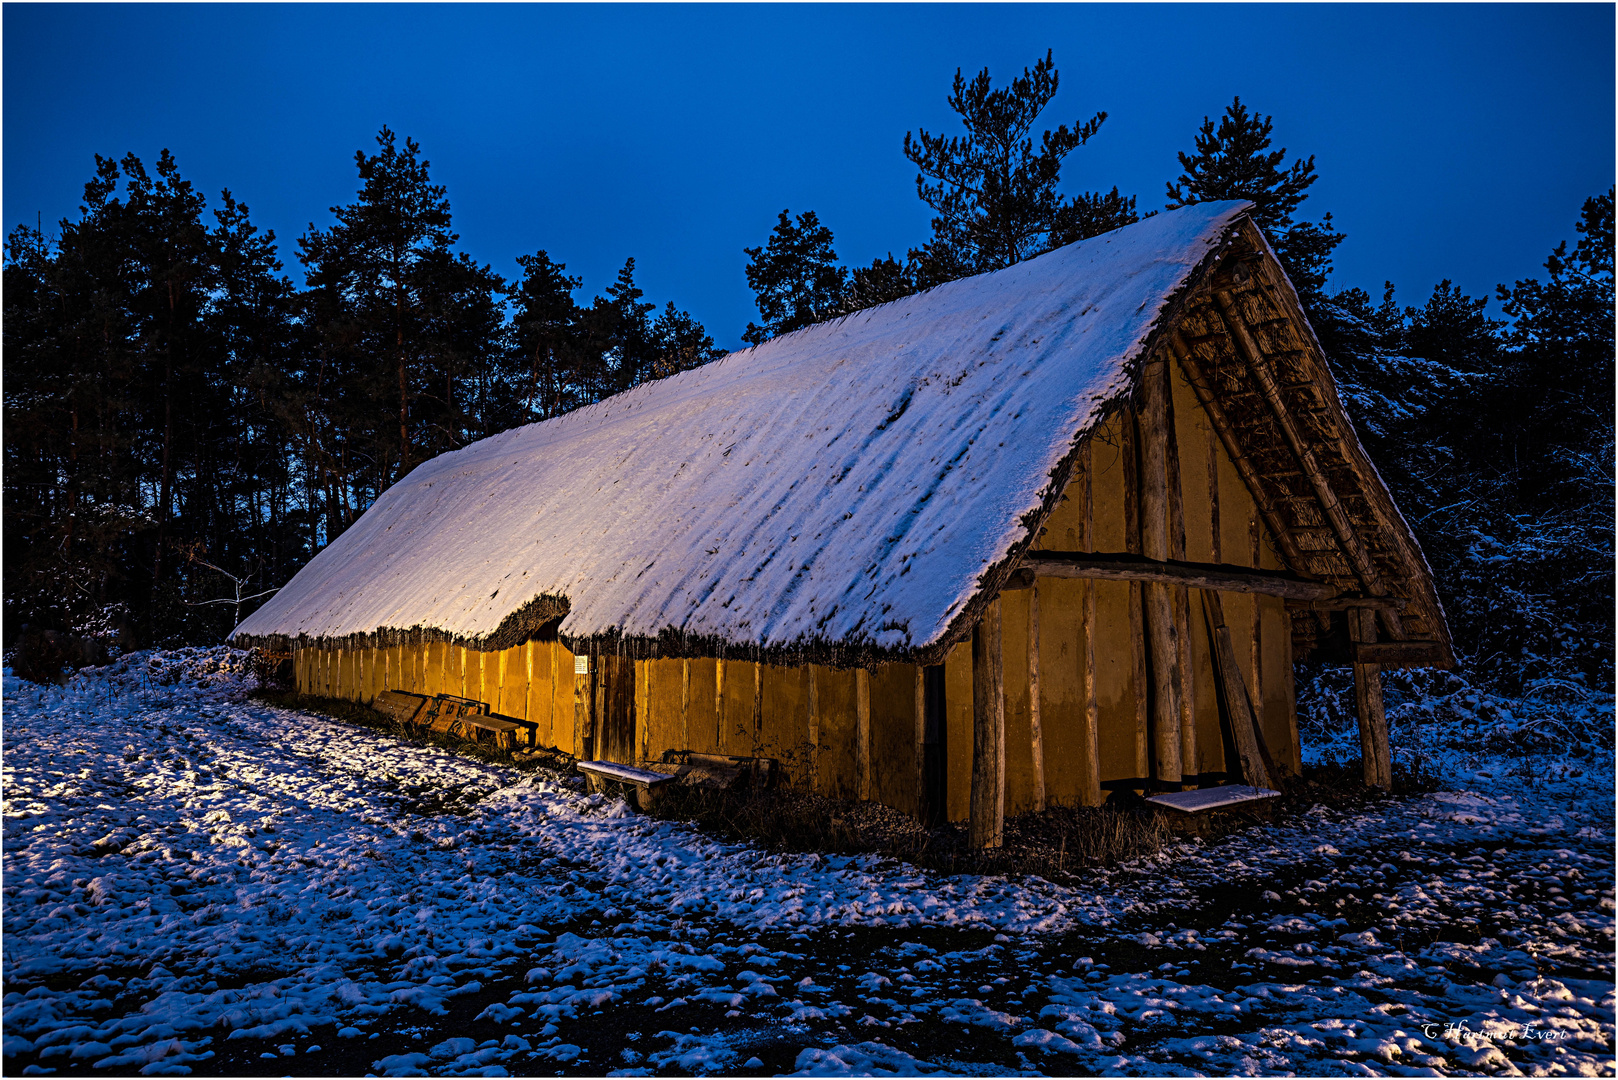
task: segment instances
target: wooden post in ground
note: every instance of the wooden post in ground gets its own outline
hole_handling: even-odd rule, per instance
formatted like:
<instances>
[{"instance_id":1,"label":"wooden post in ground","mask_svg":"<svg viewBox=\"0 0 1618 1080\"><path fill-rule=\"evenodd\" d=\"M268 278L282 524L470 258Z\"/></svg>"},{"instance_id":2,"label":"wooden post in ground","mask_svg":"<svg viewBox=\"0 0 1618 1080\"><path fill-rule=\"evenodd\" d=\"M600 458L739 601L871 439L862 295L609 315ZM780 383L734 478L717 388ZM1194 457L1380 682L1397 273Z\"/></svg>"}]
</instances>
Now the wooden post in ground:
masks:
<instances>
[{"instance_id":1,"label":"wooden post in ground","mask_svg":"<svg viewBox=\"0 0 1618 1080\"><path fill-rule=\"evenodd\" d=\"M1005 769L1004 708L1001 612L1001 602L996 598L989 605L974 631L972 641L974 729L973 765L969 815L969 843L974 850L1000 847L1003 840Z\"/></svg>"},{"instance_id":2,"label":"wooden post in ground","mask_svg":"<svg viewBox=\"0 0 1618 1080\"><path fill-rule=\"evenodd\" d=\"M1085 580L1082 584L1082 654L1080 658L1084 704L1085 759L1081 779L1081 798L1084 805L1097 807L1102 801L1099 764L1099 701L1097 692L1095 639L1096 629L1096 582ZM1093 520L1093 444L1088 439L1081 453L1081 487L1078 493L1081 509L1080 549L1094 551Z\"/></svg>"},{"instance_id":3,"label":"wooden post in ground","mask_svg":"<svg viewBox=\"0 0 1618 1080\"><path fill-rule=\"evenodd\" d=\"M857 797L862 801L871 799L870 716L870 671L862 667L855 670L856 692L856 780Z\"/></svg>"},{"instance_id":4,"label":"wooden post in ground","mask_svg":"<svg viewBox=\"0 0 1618 1080\"><path fill-rule=\"evenodd\" d=\"M1128 598L1134 710L1134 776L1147 783L1150 772L1149 733L1149 700L1143 584L1130 581ZM1121 452L1125 490L1125 524L1127 553L1141 554L1139 425L1137 416L1131 411L1122 417Z\"/></svg>"},{"instance_id":5,"label":"wooden post in ground","mask_svg":"<svg viewBox=\"0 0 1618 1080\"><path fill-rule=\"evenodd\" d=\"M1179 787L1182 778L1181 693L1180 652L1171 586L1148 581L1143 596L1149 650L1152 744L1155 754L1155 780L1161 785ZM1168 426L1168 370L1161 356L1148 360L1141 374L1141 522L1142 552L1148 559L1165 560L1171 559L1167 450L1172 434Z\"/></svg>"},{"instance_id":6,"label":"wooden post in ground","mask_svg":"<svg viewBox=\"0 0 1618 1080\"><path fill-rule=\"evenodd\" d=\"M1353 665L1357 717L1361 740L1364 780L1367 786L1391 790L1391 761L1388 730L1385 716L1379 665L1357 663ZM1377 613L1371 609L1350 609L1345 613L1348 620L1351 641L1354 645L1375 643Z\"/></svg>"},{"instance_id":7,"label":"wooden post in ground","mask_svg":"<svg viewBox=\"0 0 1618 1080\"><path fill-rule=\"evenodd\" d=\"M690 695L690 659L685 657L682 661L682 682L680 716L680 750L690 750L689 725Z\"/></svg>"}]
</instances>

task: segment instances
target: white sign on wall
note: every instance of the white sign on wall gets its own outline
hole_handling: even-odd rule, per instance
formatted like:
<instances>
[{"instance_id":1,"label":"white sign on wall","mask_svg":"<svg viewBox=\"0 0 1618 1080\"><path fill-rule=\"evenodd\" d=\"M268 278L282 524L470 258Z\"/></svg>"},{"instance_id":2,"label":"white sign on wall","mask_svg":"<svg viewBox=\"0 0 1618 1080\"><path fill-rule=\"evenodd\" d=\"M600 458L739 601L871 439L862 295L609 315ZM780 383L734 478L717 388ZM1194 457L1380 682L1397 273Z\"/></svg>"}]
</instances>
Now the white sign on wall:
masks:
<instances>
[{"instance_id":1,"label":"white sign on wall","mask_svg":"<svg viewBox=\"0 0 1618 1080\"><path fill-rule=\"evenodd\" d=\"M589 659L587 655L579 655L575 657L574 671L576 675L588 674L589 670Z\"/></svg>"}]
</instances>

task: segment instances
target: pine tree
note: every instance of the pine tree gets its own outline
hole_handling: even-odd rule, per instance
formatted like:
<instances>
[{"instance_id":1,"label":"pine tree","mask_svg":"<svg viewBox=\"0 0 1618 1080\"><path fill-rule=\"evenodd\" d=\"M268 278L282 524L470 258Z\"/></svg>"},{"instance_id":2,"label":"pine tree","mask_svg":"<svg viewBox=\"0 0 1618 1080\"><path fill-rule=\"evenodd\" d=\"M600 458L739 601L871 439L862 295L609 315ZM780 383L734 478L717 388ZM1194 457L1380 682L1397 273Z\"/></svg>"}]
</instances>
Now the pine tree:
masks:
<instances>
[{"instance_id":1,"label":"pine tree","mask_svg":"<svg viewBox=\"0 0 1618 1080\"><path fill-rule=\"evenodd\" d=\"M920 130L905 135L904 153L917 167L917 195L935 211L932 239L910 253L911 277L922 286L1008 266L1059 245L1135 221L1134 200L1113 192L1068 198L1057 191L1064 159L1095 136L1108 114L1100 111L1087 121L1044 131L1036 148L1032 135L1034 125L1057 91L1060 82L1050 51L1008 87L994 89L986 67L969 84L958 69L948 103L961 119L966 135L949 137Z\"/></svg>"},{"instance_id":2,"label":"pine tree","mask_svg":"<svg viewBox=\"0 0 1618 1080\"><path fill-rule=\"evenodd\" d=\"M745 279L754 293L763 324L748 323L742 339L755 345L780 335L837 315L844 301L849 274L837 261L832 231L820 222L814 211L806 211L793 218L789 210L781 210L777 224L763 247L743 248L749 258Z\"/></svg>"},{"instance_id":3,"label":"pine tree","mask_svg":"<svg viewBox=\"0 0 1618 1080\"><path fill-rule=\"evenodd\" d=\"M579 321L581 312L572 294L582 286L582 279L565 274L566 264L553 261L545 250L516 259L523 274L512 293L515 306L512 323L519 364L527 370L521 397L531 418L541 420L559 415L577 405L582 391L581 354Z\"/></svg>"},{"instance_id":4,"label":"pine tree","mask_svg":"<svg viewBox=\"0 0 1618 1080\"><path fill-rule=\"evenodd\" d=\"M1313 156L1284 165L1287 149L1272 150L1273 117L1250 112L1237 96L1217 123L1206 116L1195 139L1195 153L1178 152L1182 175L1167 185L1168 209L1209 201L1243 199L1254 202L1253 220L1264 230L1306 307L1312 307L1322 300L1332 252L1346 238L1332 226L1330 213L1319 223L1295 223L1295 216L1317 179Z\"/></svg>"},{"instance_id":5,"label":"pine tree","mask_svg":"<svg viewBox=\"0 0 1618 1080\"><path fill-rule=\"evenodd\" d=\"M702 325L687 312L677 309L671 300L651 326L651 342L654 356L651 373L651 378L661 378L700 366L724 355L724 351L716 347L712 338Z\"/></svg>"}]
</instances>

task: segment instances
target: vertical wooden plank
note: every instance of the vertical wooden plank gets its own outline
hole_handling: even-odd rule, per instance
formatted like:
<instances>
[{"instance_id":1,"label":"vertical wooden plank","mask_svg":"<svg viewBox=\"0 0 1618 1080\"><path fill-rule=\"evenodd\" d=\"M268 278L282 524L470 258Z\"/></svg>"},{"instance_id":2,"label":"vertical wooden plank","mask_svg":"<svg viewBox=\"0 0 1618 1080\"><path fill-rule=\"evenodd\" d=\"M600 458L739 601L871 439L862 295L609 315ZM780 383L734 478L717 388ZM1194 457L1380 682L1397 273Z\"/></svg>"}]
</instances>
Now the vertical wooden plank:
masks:
<instances>
[{"instance_id":1,"label":"vertical wooden plank","mask_svg":"<svg viewBox=\"0 0 1618 1080\"><path fill-rule=\"evenodd\" d=\"M560 749L560 738L558 733L558 719L565 719L565 715L559 707L558 700L563 692L562 655L563 649L559 638L549 642L550 680L547 708L547 745Z\"/></svg>"},{"instance_id":2,"label":"vertical wooden plank","mask_svg":"<svg viewBox=\"0 0 1618 1080\"><path fill-rule=\"evenodd\" d=\"M808 685L806 695L809 750L809 786L811 791L820 792L819 754L820 746L819 685L816 665L810 664L806 666Z\"/></svg>"},{"instance_id":3,"label":"vertical wooden plank","mask_svg":"<svg viewBox=\"0 0 1618 1080\"><path fill-rule=\"evenodd\" d=\"M726 752L724 696L726 661L721 657L716 660L715 677L715 696L716 730L715 746L717 753L722 754Z\"/></svg>"},{"instance_id":4,"label":"vertical wooden plank","mask_svg":"<svg viewBox=\"0 0 1618 1080\"><path fill-rule=\"evenodd\" d=\"M939 826L947 820L948 780L948 723L946 694L946 665L941 664L922 669L924 725L924 770L921 819L927 826Z\"/></svg>"},{"instance_id":5,"label":"vertical wooden plank","mask_svg":"<svg viewBox=\"0 0 1618 1080\"><path fill-rule=\"evenodd\" d=\"M690 750L690 742L689 716L690 712L690 658L683 658L681 662L682 670L682 678L680 716L680 748Z\"/></svg>"},{"instance_id":6,"label":"vertical wooden plank","mask_svg":"<svg viewBox=\"0 0 1618 1080\"><path fill-rule=\"evenodd\" d=\"M1254 596L1250 598L1251 620L1250 655L1251 687L1253 700L1261 713L1264 694L1262 651L1262 606L1258 597ZM1250 566L1257 568L1262 567L1262 529L1256 505L1250 512L1249 523Z\"/></svg>"},{"instance_id":7,"label":"vertical wooden plank","mask_svg":"<svg viewBox=\"0 0 1618 1080\"><path fill-rule=\"evenodd\" d=\"M650 703L651 697L650 690L651 664L645 660L635 660L635 683L636 705L634 723L639 745L638 760L642 762L649 761L651 756Z\"/></svg>"},{"instance_id":8,"label":"vertical wooden plank","mask_svg":"<svg viewBox=\"0 0 1618 1080\"><path fill-rule=\"evenodd\" d=\"M916 814L918 819L925 820L927 802L926 785L926 699L924 668L916 664L914 675L913 771L916 796Z\"/></svg>"},{"instance_id":9,"label":"vertical wooden plank","mask_svg":"<svg viewBox=\"0 0 1618 1080\"><path fill-rule=\"evenodd\" d=\"M1248 692L1224 618L1221 598L1216 590L1204 590L1202 596L1225 706L1224 712L1229 722L1233 741L1239 759L1242 778L1251 786L1269 788L1272 782L1262 739L1262 729L1254 710L1254 703Z\"/></svg>"},{"instance_id":10,"label":"vertical wooden plank","mask_svg":"<svg viewBox=\"0 0 1618 1080\"><path fill-rule=\"evenodd\" d=\"M856 796L863 801L869 801L871 788L870 731L870 671L863 667L855 670L856 710Z\"/></svg>"},{"instance_id":11,"label":"vertical wooden plank","mask_svg":"<svg viewBox=\"0 0 1618 1080\"><path fill-rule=\"evenodd\" d=\"M1364 782L1367 786L1391 790L1391 757L1379 665L1355 663L1353 667L1357 718L1361 740ZM1346 614L1353 643L1374 643L1376 636L1377 616L1374 610L1350 610Z\"/></svg>"},{"instance_id":12,"label":"vertical wooden plank","mask_svg":"<svg viewBox=\"0 0 1618 1080\"><path fill-rule=\"evenodd\" d=\"M1217 564L1223 562L1221 538L1218 435L1210 422L1207 428L1206 439L1208 501L1210 510L1211 556L1210 561Z\"/></svg>"},{"instance_id":13,"label":"vertical wooden plank","mask_svg":"<svg viewBox=\"0 0 1618 1080\"><path fill-rule=\"evenodd\" d=\"M755 660L753 667L752 735L754 745L753 752L757 754L763 731L763 665Z\"/></svg>"},{"instance_id":14,"label":"vertical wooden plank","mask_svg":"<svg viewBox=\"0 0 1618 1080\"><path fill-rule=\"evenodd\" d=\"M1101 806L1100 769L1101 755L1095 643L1097 630L1096 609L1096 581L1082 581L1082 681L1085 756L1080 786L1081 801L1088 806ZM1086 551L1094 551L1093 441L1087 440L1081 454L1081 488L1077 493L1080 503L1079 548Z\"/></svg>"},{"instance_id":15,"label":"vertical wooden plank","mask_svg":"<svg viewBox=\"0 0 1618 1080\"><path fill-rule=\"evenodd\" d=\"M584 734L587 730L590 716L590 683L594 673L588 670L580 672L579 656L584 656L584 667L593 668L589 651L580 654L576 654L573 679L574 685L574 726L572 740L574 757L584 758Z\"/></svg>"},{"instance_id":16,"label":"vertical wooden plank","mask_svg":"<svg viewBox=\"0 0 1618 1080\"><path fill-rule=\"evenodd\" d=\"M1142 592L1149 648L1150 699L1155 780L1161 785L1178 787L1181 777L1180 657L1170 585L1149 581ZM1167 365L1159 355L1145 363L1140 377L1141 521L1142 552L1148 559L1163 560L1171 559L1168 494L1168 448L1172 440L1167 413Z\"/></svg>"},{"instance_id":17,"label":"vertical wooden plank","mask_svg":"<svg viewBox=\"0 0 1618 1080\"><path fill-rule=\"evenodd\" d=\"M969 844L974 849L998 848L1003 842L1005 771L1004 705L1000 602L998 598L989 604L973 633L972 646L973 712L973 759L969 817Z\"/></svg>"},{"instance_id":18,"label":"vertical wooden plank","mask_svg":"<svg viewBox=\"0 0 1618 1080\"><path fill-rule=\"evenodd\" d=\"M1135 708L1134 725L1135 747L1134 775L1144 783L1150 776L1149 751L1149 683L1147 667L1143 585L1132 581L1128 586L1133 697ZM1121 418L1122 448L1121 455L1124 467L1126 550L1132 554L1141 554L1139 430L1136 416L1131 410ZM1099 585L1093 581L1090 586L1092 599Z\"/></svg>"},{"instance_id":19,"label":"vertical wooden plank","mask_svg":"<svg viewBox=\"0 0 1618 1080\"><path fill-rule=\"evenodd\" d=\"M1035 811L1043 811L1046 807L1045 765L1043 742L1040 695L1039 608L1039 591L1037 581L1029 591L1028 626L1028 666L1032 779L1032 804ZM918 715L920 711L920 674L918 668Z\"/></svg>"}]
</instances>

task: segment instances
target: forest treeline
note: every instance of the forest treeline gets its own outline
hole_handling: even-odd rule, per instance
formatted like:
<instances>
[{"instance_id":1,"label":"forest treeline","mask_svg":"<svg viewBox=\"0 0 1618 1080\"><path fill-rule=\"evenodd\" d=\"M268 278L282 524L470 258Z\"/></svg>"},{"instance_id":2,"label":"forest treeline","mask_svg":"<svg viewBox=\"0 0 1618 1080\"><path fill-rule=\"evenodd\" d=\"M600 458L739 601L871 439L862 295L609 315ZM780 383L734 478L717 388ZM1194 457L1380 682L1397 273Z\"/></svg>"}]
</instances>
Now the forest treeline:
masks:
<instances>
[{"instance_id":1,"label":"forest treeline","mask_svg":"<svg viewBox=\"0 0 1618 1080\"><path fill-rule=\"evenodd\" d=\"M604 294L583 302L580 282L544 250L516 257L511 278L457 250L449 201L416 143L384 127L372 153L356 152L357 196L296 241L302 285L286 273L273 240L227 190L211 209L165 151L150 171L138 158L98 159L78 214L52 234L20 226L6 240L4 275L5 624L8 643L24 623L153 644L216 640L419 462L503 429L549 417L720 356L707 330L673 303L646 300L629 259ZM1469 297L1444 280L1420 303L1330 287L1332 253L1345 239L1328 214L1304 218L1315 161L1272 146L1273 121L1236 100L1196 130L1162 196L1166 209L1214 199L1249 198L1313 321L1360 433L1432 562L1459 647L1476 677L1509 688L1546 675L1610 686L1613 625L1613 191L1590 197L1539 277L1499 286L1494 297ZM935 214L920 244L855 268L839 263L832 229L812 210L783 210L763 243L742 252L761 318L742 333L750 343L973 273L997 269L1154 213L1117 190L1063 193L1063 163L1103 131L1107 113L1033 134L1060 81L1050 54L1003 87L958 73L950 97L960 134L906 133L901 150L917 169L916 192Z\"/></svg>"}]
</instances>

